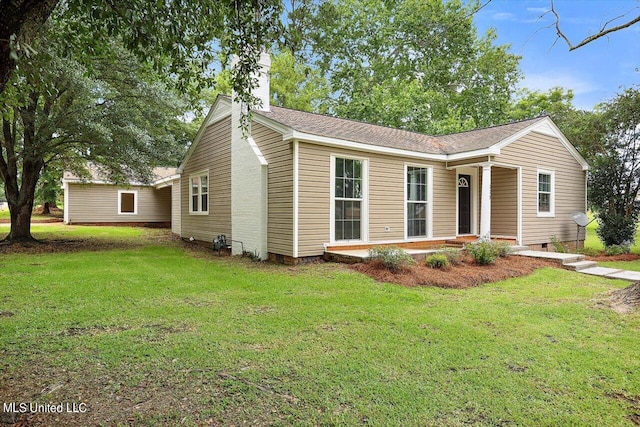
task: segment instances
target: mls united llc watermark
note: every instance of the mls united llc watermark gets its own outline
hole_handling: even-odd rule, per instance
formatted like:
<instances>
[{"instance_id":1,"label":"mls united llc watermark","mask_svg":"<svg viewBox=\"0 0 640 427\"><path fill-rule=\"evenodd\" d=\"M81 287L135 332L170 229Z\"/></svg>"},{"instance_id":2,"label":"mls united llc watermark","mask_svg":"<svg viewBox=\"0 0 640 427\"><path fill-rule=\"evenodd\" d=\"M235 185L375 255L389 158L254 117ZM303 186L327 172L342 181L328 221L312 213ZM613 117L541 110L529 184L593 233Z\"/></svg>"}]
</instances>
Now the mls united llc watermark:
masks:
<instances>
[{"instance_id":1,"label":"mls united llc watermark","mask_svg":"<svg viewBox=\"0 0 640 427\"><path fill-rule=\"evenodd\" d=\"M3 402L2 408L4 413L75 413L75 414L88 412L87 404L82 402L78 403L65 402L61 403L51 403L29 402Z\"/></svg>"}]
</instances>

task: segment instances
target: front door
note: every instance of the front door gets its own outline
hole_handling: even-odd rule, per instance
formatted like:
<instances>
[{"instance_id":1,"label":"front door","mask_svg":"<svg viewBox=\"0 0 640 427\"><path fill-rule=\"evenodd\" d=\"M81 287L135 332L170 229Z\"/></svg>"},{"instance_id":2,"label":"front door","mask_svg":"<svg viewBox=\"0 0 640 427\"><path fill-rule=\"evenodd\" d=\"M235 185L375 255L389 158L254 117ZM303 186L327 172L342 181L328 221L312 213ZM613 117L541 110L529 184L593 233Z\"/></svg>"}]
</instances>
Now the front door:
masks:
<instances>
[{"instance_id":1,"label":"front door","mask_svg":"<svg viewBox=\"0 0 640 427\"><path fill-rule=\"evenodd\" d=\"M460 174L458 177L458 235L471 234L471 176Z\"/></svg>"}]
</instances>

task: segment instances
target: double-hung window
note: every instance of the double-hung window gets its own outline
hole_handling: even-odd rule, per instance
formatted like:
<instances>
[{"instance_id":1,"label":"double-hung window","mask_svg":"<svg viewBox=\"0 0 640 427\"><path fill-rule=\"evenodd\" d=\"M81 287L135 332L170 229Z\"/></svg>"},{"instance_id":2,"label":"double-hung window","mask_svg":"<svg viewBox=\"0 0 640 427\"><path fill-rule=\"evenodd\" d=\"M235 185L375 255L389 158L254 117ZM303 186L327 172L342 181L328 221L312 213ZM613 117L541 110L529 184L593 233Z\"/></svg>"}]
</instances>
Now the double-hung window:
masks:
<instances>
[{"instance_id":1,"label":"double-hung window","mask_svg":"<svg viewBox=\"0 0 640 427\"><path fill-rule=\"evenodd\" d=\"M428 175L428 168L420 167L406 166L406 210L407 214L406 218L407 222L406 227L407 233L407 237L426 237L428 234Z\"/></svg>"},{"instance_id":2,"label":"double-hung window","mask_svg":"<svg viewBox=\"0 0 640 427\"><path fill-rule=\"evenodd\" d=\"M548 216L550 217L554 216L554 171L540 170L538 170L537 189L537 212L540 217Z\"/></svg>"},{"instance_id":3,"label":"double-hung window","mask_svg":"<svg viewBox=\"0 0 640 427\"><path fill-rule=\"evenodd\" d=\"M189 176L190 190L190 202L189 211L193 214L207 214L209 207L209 177L208 172L204 172Z\"/></svg>"},{"instance_id":4,"label":"double-hung window","mask_svg":"<svg viewBox=\"0 0 640 427\"><path fill-rule=\"evenodd\" d=\"M334 240L362 240L362 221L364 196L363 179L363 160L341 158L335 158L334 191Z\"/></svg>"}]
</instances>

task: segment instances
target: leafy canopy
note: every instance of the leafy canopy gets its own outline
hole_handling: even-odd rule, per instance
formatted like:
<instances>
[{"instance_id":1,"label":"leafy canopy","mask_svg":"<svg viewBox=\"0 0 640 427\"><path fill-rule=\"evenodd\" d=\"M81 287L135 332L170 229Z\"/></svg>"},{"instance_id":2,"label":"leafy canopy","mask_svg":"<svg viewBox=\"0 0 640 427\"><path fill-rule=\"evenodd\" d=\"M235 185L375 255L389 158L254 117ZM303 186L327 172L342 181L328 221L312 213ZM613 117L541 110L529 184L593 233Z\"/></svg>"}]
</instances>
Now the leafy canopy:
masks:
<instances>
[{"instance_id":1,"label":"leafy canopy","mask_svg":"<svg viewBox=\"0 0 640 427\"><path fill-rule=\"evenodd\" d=\"M494 124L506 120L511 95L520 76L518 69L519 57L508 53L508 46L494 46L496 36L493 30L478 38L472 17L478 3L464 4L458 0L444 2L440 0L402 0L394 2L379 0L331 0L317 5L312 22L307 27L307 36L311 41L311 53L308 57L330 81L331 97L322 104L330 112L343 117L434 134L456 131Z\"/></svg>"}]
</instances>

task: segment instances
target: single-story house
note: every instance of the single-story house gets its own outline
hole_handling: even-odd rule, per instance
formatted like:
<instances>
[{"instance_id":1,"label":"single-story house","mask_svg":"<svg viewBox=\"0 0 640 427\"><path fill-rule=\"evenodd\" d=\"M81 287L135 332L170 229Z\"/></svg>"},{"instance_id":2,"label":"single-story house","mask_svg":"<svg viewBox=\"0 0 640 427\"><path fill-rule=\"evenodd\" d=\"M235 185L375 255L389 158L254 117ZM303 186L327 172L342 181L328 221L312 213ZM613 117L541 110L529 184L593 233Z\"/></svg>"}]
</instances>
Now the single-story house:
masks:
<instances>
[{"instance_id":1,"label":"single-story house","mask_svg":"<svg viewBox=\"0 0 640 427\"><path fill-rule=\"evenodd\" d=\"M280 261L293 262L300 258L321 256L329 248L365 248L381 244L422 247L471 236L509 239L518 244L538 248L546 247L554 239L571 244L576 241L576 226L571 217L572 212L586 210L587 163L548 116L439 137L269 105L269 55L263 54L260 61L261 69L255 94L262 100L262 107L253 112L249 135L243 135L240 125L241 106L228 97L218 96L178 170L180 206L180 225L174 229L180 236L210 242L218 235L225 235L237 254L243 250ZM121 217L114 201L110 201L113 219Z\"/></svg>"},{"instance_id":2,"label":"single-story house","mask_svg":"<svg viewBox=\"0 0 640 427\"><path fill-rule=\"evenodd\" d=\"M180 227L179 192L173 192L174 183L178 188L179 176L176 172L176 168L158 167L153 170L154 180L149 183L132 182L125 185L115 185L108 180L98 167L90 164L86 166L89 177L81 177L65 170L62 181L64 190L64 224L114 224L118 223L163 226L172 226L175 233L179 234ZM172 212L176 218L177 222L172 218Z\"/></svg>"}]
</instances>

